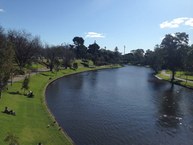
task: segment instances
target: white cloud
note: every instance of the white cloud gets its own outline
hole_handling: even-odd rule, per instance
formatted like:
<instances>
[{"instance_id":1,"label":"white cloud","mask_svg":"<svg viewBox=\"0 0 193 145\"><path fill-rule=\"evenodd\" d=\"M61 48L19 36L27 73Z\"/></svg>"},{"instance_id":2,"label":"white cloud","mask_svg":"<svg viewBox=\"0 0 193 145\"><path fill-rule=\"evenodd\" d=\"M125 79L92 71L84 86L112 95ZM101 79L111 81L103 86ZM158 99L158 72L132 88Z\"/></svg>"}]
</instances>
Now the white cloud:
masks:
<instances>
[{"instance_id":1,"label":"white cloud","mask_svg":"<svg viewBox=\"0 0 193 145\"><path fill-rule=\"evenodd\" d=\"M102 33L92 32L87 32L85 37L88 38L105 38L105 37Z\"/></svg>"},{"instance_id":2,"label":"white cloud","mask_svg":"<svg viewBox=\"0 0 193 145\"><path fill-rule=\"evenodd\" d=\"M191 18L189 19L185 22L185 25L193 27L193 18Z\"/></svg>"},{"instance_id":3,"label":"white cloud","mask_svg":"<svg viewBox=\"0 0 193 145\"><path fill-rule=\"evenodd\" d=\"M3 11L5 10L0 8L0 12L5 12Z\"/></svg>"},{"instance_id":4,"label":"white cloud","mask_svg":"<svg viewBox=\"0 0 193 145\"><path fill-rule=\"evenodd\" d=\"M177 28L181 25L185 25L188 26L193 27L193 18L183 17L179 18L176 18L171 21L166 21L160 24L160 28L163 28L161 29L166 28Z\"/></svg>"}]
</instances>

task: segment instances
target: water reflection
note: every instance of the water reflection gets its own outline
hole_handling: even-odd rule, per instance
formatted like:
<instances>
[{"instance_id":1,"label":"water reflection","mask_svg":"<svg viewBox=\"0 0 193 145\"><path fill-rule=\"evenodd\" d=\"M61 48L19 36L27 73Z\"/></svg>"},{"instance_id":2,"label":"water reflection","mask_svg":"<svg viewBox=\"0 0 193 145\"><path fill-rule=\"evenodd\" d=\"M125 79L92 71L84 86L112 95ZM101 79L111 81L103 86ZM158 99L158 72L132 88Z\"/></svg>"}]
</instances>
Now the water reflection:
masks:
<instances>
[{"instance_id":1,"label":"water reflection","mask_svg":"<svg viewBox=\"0 0 193 145\"><path fill-rule=\"evenodd\" d=\"M169 83L158 80L152 76L152 71L146 68L130 66L115 70L107 70L92 72L88 72L67 77L59 80L48 87L46 91L47 98L46 98L49 108L55 116L62 128L64 128L77 145L125 145L129 144L138 145L151 145L160 144L169 145L173 144L178 145L189 145L193 144L193 91L174 85L172 88ZM56 96L52 94L58 94Z\"/></svg>"},{"instance_id":2,"label":"water reflection","mask_svg":"<svg viewBox=\"0 0 193 145\"><path fill-rule=\"evenodd\" d=\"M180 95L179 91L175 91L174 87L170 87L170 88L164 91L163 94L160 95L163 97L161 97L159 109L159 118L158 123L163 127L174 127L174 128L178 127L181 123L182 117L181 110L179 108Z\"/></svg>"}]
</instances>

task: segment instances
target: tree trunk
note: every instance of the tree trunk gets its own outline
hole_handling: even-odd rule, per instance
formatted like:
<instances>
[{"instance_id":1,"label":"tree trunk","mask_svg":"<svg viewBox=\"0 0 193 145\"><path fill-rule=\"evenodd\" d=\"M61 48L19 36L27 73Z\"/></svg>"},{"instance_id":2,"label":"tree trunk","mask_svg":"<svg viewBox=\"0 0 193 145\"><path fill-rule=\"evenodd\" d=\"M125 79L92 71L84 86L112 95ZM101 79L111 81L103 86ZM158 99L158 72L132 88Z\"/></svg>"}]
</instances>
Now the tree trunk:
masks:
<instances>
[{"instance_id":1,"label":"tree trunk","mask_svg":"<svg viewBox=\"0 0 193 145\"><path fill-rule=\"evenodd\" d=\"M186 80L185 87L187 85L188 77L188 75L186 75Z\"/></svg>"},{"instance_id":2,"label":"tree trunk","mask_svg":"<svg viewBox=\"0 0 193 145\"><path fill-rule=\"evenodd\" d=\"M53 65L51 63L50 68L51 73L53 70Z\"/></svg>"},{"instance_id":3,"label":"tree trunk","mask_svg":"<svg viewBox=\"0 0 193 145\"><path fill-rule=\"evenodd\" d=\"M172 75L171 82L172 84L175 78L175 72L176 71L172 70Z\"/></svg>"}]
</instances>

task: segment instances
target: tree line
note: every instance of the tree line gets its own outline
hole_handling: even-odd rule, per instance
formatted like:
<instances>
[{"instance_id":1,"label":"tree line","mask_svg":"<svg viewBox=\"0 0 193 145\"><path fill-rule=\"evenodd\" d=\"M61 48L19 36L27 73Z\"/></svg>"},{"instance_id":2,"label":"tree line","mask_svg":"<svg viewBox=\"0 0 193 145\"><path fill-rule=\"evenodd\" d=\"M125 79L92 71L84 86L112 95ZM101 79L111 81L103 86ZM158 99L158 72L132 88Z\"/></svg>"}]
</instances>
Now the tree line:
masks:
<instances>
[{"instance_id":1,"label":"tree line","mask_svg":"<svg viewBox=\"0 0 193 145\"><path fill-rule=\"evenodd\" d=\"M9 79L15 75L24 73L24 68L34 62L39 63L47 67L51 71L58 71L61 67L66 68L78 68L77 64L72 62L76 59L81 59L85 62L92 60L95 65L122 64L147 65L151 67L156 73L163 69L167 69L171 70L172 74L171 83L174 79L175 72L179 70L181 71L192 72L193 70L193 45L188 45L189 38L188 34L178 32L174 34L167 34L164 38L160 44L155 46L154 50L147 49L146 53L143 49L139 49L133 50L130 53L123 55L118 51L118 47L115 47L114 51L108 50L106 48L102 48L95 42L87 47L85 46L83 38L77 36L72 39L73 44L57 45L53 45L43 44L40 39L40 38L24 31L10 30L6 31L0 26L0 96L3 89L7 84ZM88 67L87 63L83 64Z\"/></svg>"},{"instance_id":2,"label":"tree line","mask_svg":"<svg viewBox=\"0 0 193 145\"><path fill-rule=\"evenodd\" d=\"M24 68L30 65L34 62L39 63L45 66L51 70L49 71L59 70L60 67L67 68L77 68L78 66L77 64L73 64L74 59L81 59L85 62L89 60L93 61L94 65L99 65L116 64L121 62L121 53L119 53L117 46L114 51L107 50L106 48L102 48L95 42L87 47L84 44L84 38L76 36L72 39L73 44L59 45L50 45L42 43L39 37L33 35L25 31L10 30L6 31L0 26L0 97L2 91L7 84L9 79L15 75L20 74L24 74ZM88 67L86 62L84 65Z\"/></svg>"},{"instance_id":3,"label":"tree line","mask_svg":"<svg viewBox=\"0 0 193 145\"><path fill-rule=\"evenodd\" d=\"M147 65L151 67L155 72L156 73L161 70L163 69L167 69L171 71L172 73L171 81L173 84L174 78L174 74L175 76L176 71L183 71L191 73L193 72L193 45L189 45L189 35L183 32L178 32L174 34L169 34L165 35L165 36L160 44L155 45L154 51L149 49L145 52L143 49L139 49L133 50L129 53L123 56L123 59L124 63L129 63L137 65Z\"/></svg>"}]
</instances>

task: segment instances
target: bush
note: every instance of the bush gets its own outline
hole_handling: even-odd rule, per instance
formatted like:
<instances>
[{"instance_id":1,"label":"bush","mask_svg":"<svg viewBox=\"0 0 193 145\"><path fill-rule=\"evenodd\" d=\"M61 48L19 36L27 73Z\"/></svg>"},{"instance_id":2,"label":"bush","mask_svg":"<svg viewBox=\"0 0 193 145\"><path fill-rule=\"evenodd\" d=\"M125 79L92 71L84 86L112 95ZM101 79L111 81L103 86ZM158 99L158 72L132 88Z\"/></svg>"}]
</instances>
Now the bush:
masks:
<instances>
[{"instance_id":1,"label":"bush","mask_svg":"<svg viewBox=\"0 0 193 145\"><path fill-rule=\"evenodd\" d=\"M78 63L74 62L76 63L73 63L73 67L74 69L78 69Z\"/></svg>"}]
</instances>

